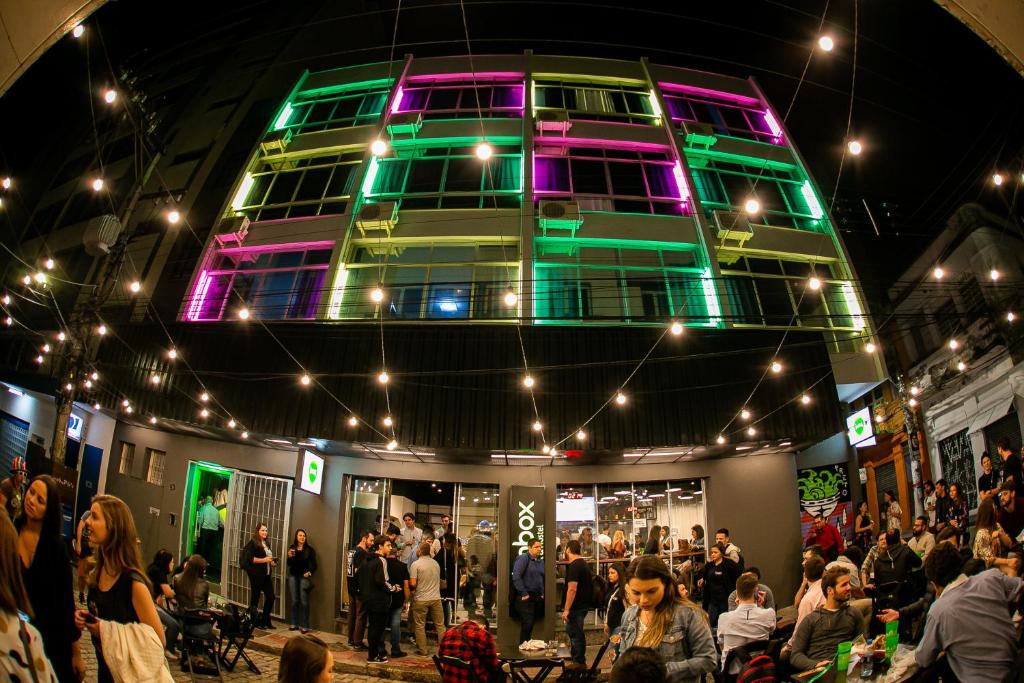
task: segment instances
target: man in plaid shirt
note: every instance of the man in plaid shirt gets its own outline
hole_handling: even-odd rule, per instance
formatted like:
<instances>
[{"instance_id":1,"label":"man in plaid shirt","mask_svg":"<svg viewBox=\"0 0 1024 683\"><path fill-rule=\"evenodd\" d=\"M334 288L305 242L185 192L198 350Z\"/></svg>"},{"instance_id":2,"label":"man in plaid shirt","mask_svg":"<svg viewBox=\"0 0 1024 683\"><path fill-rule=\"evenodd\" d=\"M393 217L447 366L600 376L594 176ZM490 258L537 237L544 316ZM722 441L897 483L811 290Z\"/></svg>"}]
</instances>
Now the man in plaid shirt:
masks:
<instances>
[{"instance_id":1,"label":"man in plaid shirt","mask_svg":"<svg viewBox=\"0 0 1024 683\"><path fill-rule=\"evenodd\" d=\"M481 616L474 617L447 630L441 640L438 651L439 656L455 657L468 663L468 668L444 665L443 683L496 683L505 679L505 674L500 670L494 639L488 629L487 620Z\"/></svg>"}]
</instances>

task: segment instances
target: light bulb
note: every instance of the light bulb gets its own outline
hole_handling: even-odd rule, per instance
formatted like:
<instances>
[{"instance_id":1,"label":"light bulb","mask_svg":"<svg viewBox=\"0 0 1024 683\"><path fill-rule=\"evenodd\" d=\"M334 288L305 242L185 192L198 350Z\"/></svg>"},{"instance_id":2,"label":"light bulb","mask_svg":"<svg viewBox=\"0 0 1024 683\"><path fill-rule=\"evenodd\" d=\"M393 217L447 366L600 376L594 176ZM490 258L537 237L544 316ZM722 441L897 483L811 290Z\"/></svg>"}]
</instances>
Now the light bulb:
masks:
<instances>
[{"instance_id":1,"label":"light bulb","mask_svg":"<svg viewBox=\"0 0 1024 683\"><path fill-rule=\"evenodd\" d=\"M579 430L576 435L577 440L582 441L586 439L587 435L585 431L583 430Z\"/></svg>"},{"instance_id":2,"label":"light bulb","mask_svg":"<svg viewBox=\"0 0 1024 683\"><path fill-rule=\"evenodd\" d=\"M989 275L991 280L994 281L998 280L1000 276L1000 272L997 269L993 268L992 270L991 268Z\"/></svg>"},{"instance_id":3,"label":"light bulb","mask_svg":"<svg viewBox=\"0 0 1024 683\"><path fill-rule=\"evenodd\" d=\"M808 394L803 394L800 399L802 404L807 405L811 403L811 398Z\"/></svg>"},{"instance_id":4,"label":"light bulb","mask_svg":"<svg viewBox=\"0 0 1024 683\"><path fill-rule=\"evenodd\" d=\"M47 343L43 345L42 349L43 353L49 353L51 349L50 345Z\"/></svg>"},{"instance_id":5,"label":"light bulb","mask_svg":"<svg viewBox=\"0 0 1024 683\"><path fill-rule=\"evenodd\" d=\"M544 445L542 448L542 452L546 454L549 454L551 450L549 446L548 445Z\"/></svg>"},{"instance_id":6,"label":"light bulb","mask_svg":"<svg viewBox=\"0 0 1024 683\"><path fill-rule=\"evenodd\" d=\"M387 443L387 450L392 451L396 450L398 445L397 441L393 439Z\"/></svg>"},{"instance_id":7,"label":"light bulb","mask_svg":"<svg viewBox=\"0 0 1024 683\"><path fill-rule=\"evenodd\" d=\"M250 311L247 307L243 307L238 311L238 316L241 320L245 320L249 319L250 315Z\"/></svg>"},{"instance_id":8,"label":"light bulb","mask_svg":"<svg viewBox=\"0 0 1024 683\"><path fill-rule=\"evenodd\" d=\"M129 405L125 408L125 412L129 414L133 413L133 407Z\"/></svg>"},{"instance_id":9,"label":"light bulb","mask_svg":"<svg viewBox=\"0 0 1024 683\"><path fill-rule=\"evenodd\" d=\"M957 365L957 367L958 371L963 372L967 369L967 366L965 362L961 361L959 361Z\"/></svg>"},{"instance_id":10,"label":"light bulb","mask_svg":"<svg viewBox=\"0 0 1024 683\"><path fill-rule=\"evenodd\" d=\"M386 371L382 371L377 377L378 382L382 384L387 384L390 379L389 375Z\"/></svg>"},{"instance_id":11,"label":"light bulb","mask_svg":"<svg viewBox=\"0 0 1024 683\"><path fill-rule=\"evenodd\" d=\"M992 177L992 181L994 185L999 186L1003 184L1004 180L1003 176L998 173L994 173Z\"/></svg>"},{"instance_id":12,"label":"light bulb","mask_svg":"<svg viewBox=\"0 0 1024 683\"><path fill-rule=\"evenodd\" d=\"M1011 311L1006 313L1006 317L1007 321L1011 323L1015 321L1016 317L1014 313Z\"/></svg>"},{"instance_id":13,"label":"light bulb","mask_svg":"<svg viewBox=\"0 0 1024 683\"><path fill-rule=\"evenodd\" d=\"M944 269L940 266L936 266L933 271L934 278L938 280L943 278L945 274Z\"/></svg>"},{"instance_id":14,"label":"light bulb","mask_svg":"<svg viewBox=\"0 0 1024 683\"><path fill-rule=\"evenodd\" d=\"M117 99L117 92L112 89L107 89L104 93L103 97L106 103L111 104Z\"/></svg>"},{"instance_id":15,"label":"light bulb","mask_svg":"<svg viewBox=\"0 0 1024 683\"><path fill-rule=\"evenodd\" d=\"M176 350L177 349L171 348L167 353L168 358L172 360L176 359L178 354Z\"/></svg>"},{"instance_id":16,"label":"light bulb","mask_svg":"<svg viewBox=\"0 0 1024 683\"><path fill-rule=\"evenodd\" d=\"M172 210L167 213L166 217L169 224L173 225L178 223L180 221L181 215L179 211L175 210Z\"/></svg>"},{"instance_id":17,"label":"light bulb","mask_svg":"<svg viewBox=\"0 0 1024 683\"><path fill-rule=\"evenodd\" d=\"M43 355L37 355L36 359L35 357L35 361L37 364L41 364L45 361Z\"/></svg>"},{"instance_id":18,"label":"light bulb","mask_svg":"<svg viewBox=\"0 0 1024 683\"><path fill-rule=\"evenodd\" d=\"M74 386L70 382L65 384L64 389L69 392L73 390Z\"/></svg>"},{"instance_id":19,"label":"light bulb","mask_svg":"<svg viewBox=\"0 0 1024 683\"><path fill-rule=\"evenodd\" d=\"M10 189L12 183L12 178L8 176L3 178L2 182L0 184L5 190Z\"/></svg>"},{"instance_id":20,"label":"light bulb","mask_svg":"<svg viewBox=\"0 0 1024 683\"><path fill-rule=\"evenodd\" d=\"M515 306L518 301L518 297L515 291L510 287L504 296L504 302L506 306L510 307Z\"/></svg>"},{"instance_id":21,"label":"light bulb","mask_svg":"<svg viewBox=\"0 0 1024 683\"><path fill-rule=\"evenodd\" d=\"M80 23L74 27L72 31L72 35L75 39L79 39L83 34L85 29Z\"/></svg>"},{"instance_id":22,"label":"light bulb","mask_svg":"<svg viewBox=\"0 0 1024 683\"><path fill-rule=\"evenodd\" d=\"M754 215L760 212L760 204L758 200L753 198L745 200L744 206L744 210L750 215Z\"/></svg>"},{"instance_id":23,"label":"light bulb","mask_svg":"<svg viewBox=\"0 0 1024 683\"><path fill-rule=\"evenodd\" d=\"M910 393L912 396L916 396L920 394L920 389L916 386L911 386L910 389Z\"/></svg>"},{"instance_id":24,"label":"light bulb","mask_svg":"<svg viewBox=\"0 0 1024 683\"><path fill-rule=\"evenodd\" d=\"M746 431L747 435L752 437L756 435L757 431L754 426L750 426Z\"/></svg>"},{"instance_id":25,"label":"light bulb","mask_svg":"<svg viewBox=\"0 0 1024 683\"><path fill-rule=\"evenodd\" d=\"M383 139L378 138L372 142L370 147L371 153L375 156L380 156L384 155L387 151L388 147L387 143Z\"/></svg>"},{"instance_id":26,"label":"light bulb","mask_svg":"<svg viewBox=\"0 0 1024 683\"><path fill-rule=\"evenodd\" d=\"M99 325L96 331L99 336L103 336L107 333L108 329L106 325L104 324L100 324L102 325Z\"/></svg>"},{"instance_id":27,"label":"light bulb","mask_svg":"<svg viewBox=\"0 0 1024 683\"><path fill-rule=\"evenodd\" d=\"M527 388L531 388L534 386L535 382L534 378L528 374L522 380L523 385Z\"/></svg>"},{"instance_id":28,"label":"light bulb","mask_svg":"<svg viewBox=\"0 0 1024 683\"><path fill-rule=\"evenodd\" d=\"M2 299L3 305L8 306L10 305L11 301L11 299L9 295L5 294Z\"/></svg>"},{"instance_id":29,"label":"light bulb","mask_svg":"<svg viewBox=\"0 0 1024 683\"><path fill-rule=\"evenodd\" d=\"M90 389L91 389L93 385L92 380L91 380L86 379L84 383L85 388Z\"/></svg>"},{"instance_id":30,"label":"light bulb","mask_svg":"<svg viewBox=\"0 0 1024 683\"><path fill-rule=\"evenodd\" d=\"M682 324L678 322L673 322L670 327L670 332L675 336L679 336L683 333L684 329Z\"/></svg>"},{"instance_id":31,"label":"light bulb","mask_svg":"<svg viewBox=\"0 0 1024 683\"><path fill-rule=\"evenodd\" d=\"M751 412L747 409L745 408L741 411L740 415L741 419L745 420L749 420L751 416Z\"/></svg>"},{"instance_id":32,"label":"light bulb","mask_svg":"<svg viewBox=\"0 0 1024 683\"><path fill-rule=\"evenodd\" d=\"M65 332L62 331L58 333L57 337L58 341L63 342L65 341L67 337Z\"/></svg>"},{"instance_id":33,"label":"light bulb","mask_svg":"<svg viewBox=\"0 0 1024 683\"><path fill-rule=\"evenodd\" d=\"M486 142L482 142L477 145L475 152L478 159L485 161L489 159L492 155L493 151L490 145Z\"/></svg>"},{"instance_id":34,"label":"light bulb","mask_svg":"<svg viewBox=\"0 0 1024 683\"><path fill-rule=\"evenodd\" d=\"M152 375L150 380L152 384L156 385L160 383L160 379L158 375Z\"/></svg>"},{"instance_id":35,"label":"light bulb","mask_svg":"<svg viewBox=\"0 0 1024 683\"><path fill-rule=\"evenodd\" d=\"M820 290L822 284L820 279L816 276L812 276L808 281L808 286L810 289L815 291Z\"/></svg>"},{"instance_id":36,"label":"light bulb","mask_svg":"<svg viewBox=\"0 0 1024 683\"><path fill-rule=\"evenodd\" d=\"M949 349L954 350L955 350L959 347L959 343L955 338L949 340L948 345Z\"/></svg>"},{"instance_id":37,"label":"light bulb","mask_svg":"<svg viewBox=\"0 0 1024 683\"><path fill-rule=\"evenodd\" d=\"M311 382L311 377L307 374L303 374L300 379L300 383L304 386L309 386Z\"/></svg>"},{"instance_id":38,"label":"light bulb","mask_svg":"<svg viewBox=\"0 0 1024 683\"><path fill-rule=\"evenodd\" d=\"M92 180L91 185L92 189L96 192L98 192L102 190L104 186L104 180L101 178L96 178Z\"/></svg>"},{"instance_id":39,"label":"light bulb","mask_svg":"<svg viewBox=\"0 0 1024 683\"><path fill-rule=\"evenodd\" d=\"M880 414L876 414L874 418L876 423L880 424L884 422L884 416Z\"/></svg>"},{"instance_id":40,"label":"light bulb","mask_svg":"<svg viewBox=\"0 0 1024 683\"><path fill-rule=\"evenodd\" d=\"M8 316L4 318L4 324L9 327L12 326L14 321L12 317Z\"/></svg>"},{"instance_id":41,"label":"light bulb","mask_svg":"<svg viewBox=\"0 0 1024 683\"><path fill-rule=\"evenodd\" d=\"M150 424L154 424L154 426L157 422L157 418L155 416L151 416L149 420Z\"/></svg>"},{"instance_id":42,"label":"light bulb","mask_svg":"<svg viewBox=\"0 0 1024 683\"><path fill-rule=\"evenodd\" d=\"M93 406L94 410L98 410L97 411L101 409L101 405L97 402L98 403L94 403Z\"/></svg>"},{"instance_id":43,"label":"light bulb","mask_svg":"<svg viewBox=\"0 0 1024 683\"><path fill-rule=\"evenodd\" d=\"M136 280L130 283L129 287L130 291L134 293L138 293L141 289L141 283Z\"/></svg>"},{"instance_id":44,"label":"light bulb","mask_svg":"<svg viewBox=\"0 0 1024 683\"><path fill-rule=\"evenodd\" d=\"M99 377L98 372L95 372L91 373L90 378L94 381L98 381Z\"/></svg>"},{"instance_id":45,"label":"light bulb","mask_svg":"<svg viewBox=\"0 0 1024 683\"><path fill-rule=\"evenodd\" d=\"M918 402L916 398L912 398L908 400L908 405L912 407L916 406Z\"/></svg>"},{"instance_id":46,"label":"light bulb","mask_svg":"<svg viewBox=\"0 0 1024 683\"><path fill-rule=\"evenodd\" d=\"M872 342L868 342L865 347L866 352L870 353L874 353L877 349L876 345Z\"/></svg>"},{"instance_id":47,"label":"light bulb","mask_svg":"<svg viewBox=\"0 0 1024 683\"><path fill-rule=\"evenodd\" d=\"M557 449L553 447L550 450L549 454L551 457L555 457L559 454L558 453Z\"/></svg>"},{"instance_id":48,"label":"light bulb","mask_svg":"<svg viewBox=\"0 0 1024 683\"><path fill-rule=\"evenodd\" d=\"M542 423L539 421L534 421L532 425L532 429L536 432L540 432L542 429Z\"/></svg>"},{"instance_id":49,"label":"light bulb","mask_svg":"<svg viewBox=\"0 0 1024 683\"><path fill-rule=\"evenodd\" d=\"M358 426L358 419L354 416L353 416L349 418L348 422L349 426L354 427Z\"/></svg>"},{"instance_id":50,"label":"light bulb","mask_svg":"<svg viewBox=\"0 0 1024 683\"><path fill-rule=\"evenodd\" d=\"M394 422L391 416L385 416L383 420L383 422L384 426L389 427L393 426Z\"/></svg>"},{"instance_id":51,"label":"light bulb","mask_svg":"<svg viewBox=\"0 0 1024 683\"><path fill-rule=\"evenodd\" d=\"M717 439L716 440L717 444L721 445L726 443L726 438L722 435L718 435Z\"/></svg>"},{"instance_id":52,"label":"light bulb","mask_svg":"<svg viewBox=\"0 0 1024 683\"><path fill-rule=\"evenodd\" d=\"M625 395L621 393L617 393L615 400L618 405L623 405L628 401Z\"/></svg>"},{"instance_id":53,"label":"light bulb","mask_svg":"<svg viewBox=\"0 0 1024 683\"><path fill-rule=\"evenodd\" d=\"M205 391L201 393L199 397L200 401L205 403L209 401L209 394Z\"/></svg>"},{"instance_id":54,"label":"light bulb","mask_svg":"<svg viewBox=\"0 0 1024 683\"><path fill-rule=\"evenodd\" d=\"M32 281L31 276L30 276L26 274L26 275L21 278L22 283L26 285L30 285Z\"/></svg>"},{"instance_id":55,"label":"light bulb","mask_svg":"<svg viewBox=\"0 0 1024 683\"><path fill-rule=\"evenodd\" d=\"M229 420L227 424L228 428L233 429L235 428L237 424L235 420L233 418Z\"/></svg>"},{"instance_id":56,"label":"light bulb","mask_svg":"<svg viewBox=\"0 0 1024 683\"><path fill-rule=\"evenodd\" d=\"M203 418L207 418L209 415L209 410L205 408L204 408L200 411L199 415Z\"/></svg>"},{"instance_id":57,"label":"light bulb","mask_svg":"<svg viewBox=\"0 0 1024 683\"><path fill-rule=\"evenodd\" d=\"M783 368L781 364L777 361L773 361L770 367L771 371L776 374L780 373Z\"/></svg>"},{"instance_id":58,"label":"light bulb","mask_svg":"<svg viewBox=\"0 0 1024 683\"><path fill-rule=\"evenodd\" d=\"M54 259L50 258L49 258L45 261L44 265L46 269L51 270L55 267L55 263Z\"/></svg>"},{"instance_id":59,"label":"light bulb","mask_svg":"<svg viewBox=\"0 0 1024 683\"><path fill-rule=\"evenodd\" d=\"M125 407L129 406L130 405L130 401L128 399L124 399L122 402L122 406Z\"/></svg>"},{"instance_id":60,"label":"light bulb","mask_svg":"<svg viewBox=\"0 0 1024 683\"><path fill-rule=\"evenodd\" d=\"M859 155L863 151L863 147L861 142L857 140L852 140L848 142L848 150L851 154L855 156Z\"/></svg>"},{"instance_id":61,"label":"light bulb","mask_svg":"<svg viewBox=\"0 0 1024 683\"><path fill-rule=\"evenodd\" d=\"M370 297L374 302L379 303L384 299L384 293L382 287L379 285L371 291Z\"/></svg>"},{"instance_id":62,"label":"light bulb","mask_svg":"<svg viewBox=\"0 0 1024 683\"><path fill-rule=\"evenodd\" d=\"M825 35L820 37L818 41L818 45L820 49L826 52L831 52L834 47L834 39L827 35Z\"/></svg>"},{"instance_id":63,"label":"light bulb","mask_svg":"<svg viewBox=\"0 0 1024 683\"><path fill-rule=\"evenodd\" d=\"M42 271L36 273L32 276L36 283L42 284L46 282L46 276Z\"/></svg>"},{"instance_id":64,"label":"light bulb","mask_svg":"<svg viewBox=\"0 0 1024 683\"><path fill-rule=\"evenodd\" d=\"M246 431L242 431L240 435L240 438L244 439L248 439L249 435L250 434Z\"/></svg>"}]
</instances>

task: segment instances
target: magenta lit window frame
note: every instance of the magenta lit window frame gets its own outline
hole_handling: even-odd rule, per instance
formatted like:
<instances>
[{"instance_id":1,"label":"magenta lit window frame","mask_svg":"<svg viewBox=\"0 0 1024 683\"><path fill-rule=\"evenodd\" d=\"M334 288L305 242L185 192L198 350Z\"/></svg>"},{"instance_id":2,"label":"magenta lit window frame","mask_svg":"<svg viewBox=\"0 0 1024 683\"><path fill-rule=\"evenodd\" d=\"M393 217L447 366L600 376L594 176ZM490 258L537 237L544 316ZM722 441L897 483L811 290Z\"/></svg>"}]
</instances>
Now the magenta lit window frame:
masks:
<instances>
[{"instance_id":1,"label":"magenta lit window frame","mask_svg":"<svg viewBox=\"0 0 1024 683\"><path fill-rule=\"evenodd\" d=\"M481 72L477 73L458 73L427 75L419 75L407 78L397 90L391 109L392 114L421 112L428 116L472 112L476 109L475 101L471 107L451 108L431 110L425 107L416 109L408 108L408 93L438 88L445 89L484 87L496 85L513 86L518 92L516 103L506 106L493 106L481 104L482 111L522 115L525 104L525 87L524 74L517 72Z\"/></svg>"},{"instance_id":2,"label":"magenta lit window frame","mask_svg":"<svg viewBox=\"0 0 1024 683\"><path fill-rule=\"evenodd\" d=\"M778 145L783 144L783 131L771 109L760 100L756 98L699 87L665 83L658 83L666 97L670 119L675 123L686 121L704 123L719 128L721 124L715 121L700 121L695 118L681 117L672 113L672 107L670 103L674 96L680 96L693 103L719 107L727 107L740 110L747 118L750 125L743 129L737 129L726 126L727 135L741 139L748 139L751 134L756 141Z\"/></svg>"}]
</instances>

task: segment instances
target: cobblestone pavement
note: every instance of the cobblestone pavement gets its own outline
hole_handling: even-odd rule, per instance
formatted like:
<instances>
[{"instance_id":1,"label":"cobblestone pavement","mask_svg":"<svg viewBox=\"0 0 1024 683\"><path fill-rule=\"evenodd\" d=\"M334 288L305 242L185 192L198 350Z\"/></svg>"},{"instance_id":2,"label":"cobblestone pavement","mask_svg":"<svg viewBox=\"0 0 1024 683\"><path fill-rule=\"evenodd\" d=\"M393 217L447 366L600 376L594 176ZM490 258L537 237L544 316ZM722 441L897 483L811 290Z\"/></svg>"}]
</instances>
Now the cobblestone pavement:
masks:
<instances>
[{"instance_id":1,"label":"cobblestone pavement","mask_svg":"<svg viewBox=\"0 0 1024 683\"><path fill-rule=\"evenodd\" d=\"M241 662L232 673L224 672L224 680L229 683L277 683L278 657L249 649L249 654L260 670L262 675L252 674ZM87 683L97 683L95 649L87 639L82 643L82 651L88 672L85 679ZM332 680L335 683L377 683L386 679L360 675L335 673ZM189 672L180 670L178 662L169 662L171 674L177 683L186 683L190 681ZM197 681L216 681L216 677L197 677Z\"/></svg>"}]
</instances>

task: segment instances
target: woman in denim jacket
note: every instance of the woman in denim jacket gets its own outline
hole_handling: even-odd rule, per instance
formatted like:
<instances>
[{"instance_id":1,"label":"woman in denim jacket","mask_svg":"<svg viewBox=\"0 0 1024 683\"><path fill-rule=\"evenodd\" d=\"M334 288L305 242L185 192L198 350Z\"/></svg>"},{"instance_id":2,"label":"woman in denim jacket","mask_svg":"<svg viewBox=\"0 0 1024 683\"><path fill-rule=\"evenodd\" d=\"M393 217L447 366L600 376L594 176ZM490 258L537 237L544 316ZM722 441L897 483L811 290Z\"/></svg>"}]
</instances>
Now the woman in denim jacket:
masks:
<instances>
[{"instance_id":1,"label":"woman in denim jacket","mask_svg":"<svg viewBox=\"0 0 1024 683\"><path fill-rule=\"evenodd\" d=\"M622 618L620 652L634 646L654 648L666 663L669 683L696 683L703 680L704 674L716 670L717 654L707 618L696 604L678 597L675 583L665 563L655 556L643 556L635 562L631 568L626 585L635 603L627 609Z\"/></svg>"}]
</instances>

